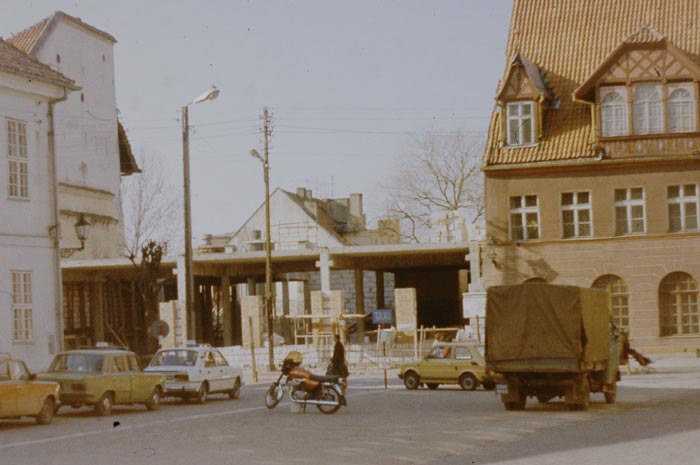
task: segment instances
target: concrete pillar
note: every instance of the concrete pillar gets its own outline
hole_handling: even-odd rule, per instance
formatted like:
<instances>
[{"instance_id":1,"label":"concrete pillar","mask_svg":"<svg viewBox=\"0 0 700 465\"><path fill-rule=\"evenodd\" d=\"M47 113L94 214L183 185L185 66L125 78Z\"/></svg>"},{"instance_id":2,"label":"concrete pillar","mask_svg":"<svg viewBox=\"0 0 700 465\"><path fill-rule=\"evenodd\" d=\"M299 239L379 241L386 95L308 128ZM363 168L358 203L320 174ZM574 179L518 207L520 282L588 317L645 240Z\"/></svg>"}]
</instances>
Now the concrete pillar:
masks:
<instances>
[{"instance_id":1,"label":"concrete pillar","mask_svg":"<svg viewBox=\"0 0 700 465\"><path fill-rule=\"evenodd\" d=\"M364 276L363 269L354 269L355 300L356 304L355 313L363 315L365 314ZM364 318L357 318L353 320L356 322L356 334L361 342L364 335Z\"/></svg>"},{"instance_id":2,"label":"concrete pillar","mask_svg":"<svg viewBox=\"0 0 700 465\"><path fill-rule=\"evenodd\" d=\"M320 256L320 260L315 263L316 267L320 268L321 290L324 294L329 295L331 291L330 276L330 269L334 264L330 257L328 249L324 248L321 252Z\"/></svg>"},{"instance_id":3,"label":"concrete pillar","mask_svg":"<svg viewBox=\"0 0 700 465\"><path fill-rule=\"evenodd\" d=\"M262 329L263 296L244 296L241 300L241 311L243 323L242 340L242 345L246 348L250 347L251 341L251 335L255 347L262 347L263 338ZM253 324L253 334L250 333L248 320L252 318Z\"/></svg>"},{"instance_id":4,"label":"concrete pillar","mask_svg":"<svg viewBox=\"0 0 700 465\"><path fill-rule=\"evenodd\" d=\"M98 342L105 341L104 324L104 300L103 296L104 286L104 282L100 276L96 282L92 283L94 294L94 307L92 310L93 338L95 343Z\"/></svg>"},{"instance_id":5,"label":"concrete pillar","mask_svg":"<svg viewBox=\"0 0 700 465\"><path fill-rule=\"evenodd\" d=\"M384 272L379 269L376 273L376 307L379 309L385 308L385 299Z\"/></svg>"},{"instance_id":6,"label":"concrete pillar","mask_svg":"<svg viewBox=\"0 0 700 465\"><path fill-rule=\"evenodd\" d=\"M228 273L225 273L221 278L221 290L220 295L223 314L223 342L224 346L233 346L233 318L231 302L230 281Z\"/></svg>"}]
</instances>

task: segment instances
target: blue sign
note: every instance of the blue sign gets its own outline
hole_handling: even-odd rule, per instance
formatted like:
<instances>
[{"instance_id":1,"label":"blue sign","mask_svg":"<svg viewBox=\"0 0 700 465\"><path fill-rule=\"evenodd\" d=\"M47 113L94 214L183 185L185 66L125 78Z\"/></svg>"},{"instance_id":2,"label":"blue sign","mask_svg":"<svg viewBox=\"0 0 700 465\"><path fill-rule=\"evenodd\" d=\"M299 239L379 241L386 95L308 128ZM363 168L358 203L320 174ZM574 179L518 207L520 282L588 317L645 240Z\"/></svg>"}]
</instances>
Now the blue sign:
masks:
<instances>
[{"instance_id":1,"label":"blue sign","mask_svg":"<svg viewBox=\"0 0 700 465\"><path fill-rule=\"evenodd\" d=\"M393 322L393 313L391 309L377 309L372 312L372 323L374 324L391 325Z\"/></svg>"}]
</instances>

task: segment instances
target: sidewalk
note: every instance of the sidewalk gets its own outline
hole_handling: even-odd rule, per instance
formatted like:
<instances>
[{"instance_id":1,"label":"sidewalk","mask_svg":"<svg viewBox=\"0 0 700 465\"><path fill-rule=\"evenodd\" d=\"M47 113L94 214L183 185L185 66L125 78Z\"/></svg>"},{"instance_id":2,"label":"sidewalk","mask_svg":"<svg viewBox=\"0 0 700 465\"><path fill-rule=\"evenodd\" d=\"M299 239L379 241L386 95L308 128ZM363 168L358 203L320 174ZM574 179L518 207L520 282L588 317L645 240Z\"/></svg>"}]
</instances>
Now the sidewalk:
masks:
<instances>
[{"instance_id":1,"label":"sidewalk","mask_svg":"<svg viewBox=\"0 0 700 465\"><path fill-rule=\"evenodd\" d=\"M693 356L655 356L651 355L652 363L646 367L642 367L634 361L630 361L631 374L627 374L625 366L619 366L622 378L619 386L628 386L654 388L700 389L700 358Z\"/></svg>"}]
</instances>

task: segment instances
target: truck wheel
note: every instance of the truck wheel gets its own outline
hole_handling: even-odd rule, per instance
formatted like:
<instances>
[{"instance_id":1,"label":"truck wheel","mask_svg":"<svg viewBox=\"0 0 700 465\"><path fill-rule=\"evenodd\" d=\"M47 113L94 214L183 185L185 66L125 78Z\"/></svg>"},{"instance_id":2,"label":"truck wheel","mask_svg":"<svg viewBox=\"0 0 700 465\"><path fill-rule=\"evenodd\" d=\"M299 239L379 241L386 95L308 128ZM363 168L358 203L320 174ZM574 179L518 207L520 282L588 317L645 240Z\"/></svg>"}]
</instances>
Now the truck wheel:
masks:
<instances>
[{"instance_id":1,"label":"truck wheel","mask_svg":"<svg viewBox=\"0 0 700 465\"><path fill-rule=\"evenodd\" d=\"M464 373L459 379L459 383L460 387L464 390L471 391L475 390L479 383L475 376L471 373Z\"/></svg>"},{"instance_id":2,"label":"truck wheel","mask_svg":"<svg viewBox=\"0 0 700 465\"><path fill-rule=\"evenodd\" d=\"M616 392L617 388L615 383L614 383L609 387L609 391L604 392L604 395L606 404L614 404L616 401Z\"/></svg>"},{"instance_id":3,"label":"truck wheel","mask_svg":"<svg viewBox=\"0 0 700 465\"><path fill-rule=\"evenodd\" d=\"M420 380L418 375L415 372L411 371L404 374L404 384L406 388L410 390L414 390L418 388L420 384Z\"/></svg>"}]
</instances>

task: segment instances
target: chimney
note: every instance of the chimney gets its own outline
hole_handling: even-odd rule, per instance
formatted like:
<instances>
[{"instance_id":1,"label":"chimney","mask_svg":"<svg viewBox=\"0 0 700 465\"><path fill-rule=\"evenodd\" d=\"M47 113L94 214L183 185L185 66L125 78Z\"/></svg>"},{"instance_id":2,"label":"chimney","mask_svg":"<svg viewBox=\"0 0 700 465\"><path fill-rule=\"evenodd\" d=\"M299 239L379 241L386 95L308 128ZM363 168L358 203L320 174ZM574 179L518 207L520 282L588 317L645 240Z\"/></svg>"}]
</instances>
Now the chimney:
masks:
<instances>
[{"instance_id":1,"label":"chimney","mask_svg":"<svg viewBox=\"0 0 700 465\"><path fill-rule=\"evenodd\" d=\"M363 230L365 227L365 217L363 211L362 193L351 193L349 196L349 209L350 223L354 226L356 230Z\"/></svg>"}]
</instances>

